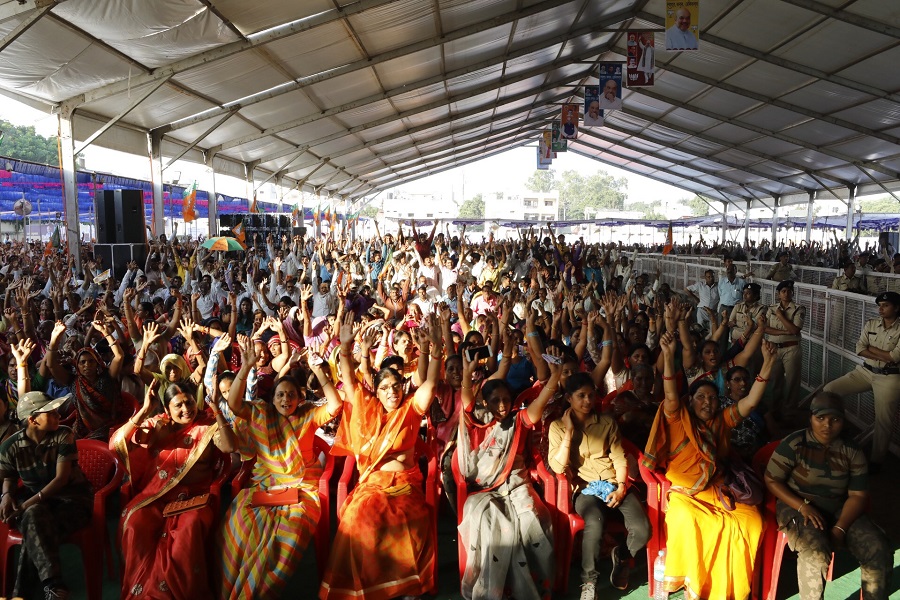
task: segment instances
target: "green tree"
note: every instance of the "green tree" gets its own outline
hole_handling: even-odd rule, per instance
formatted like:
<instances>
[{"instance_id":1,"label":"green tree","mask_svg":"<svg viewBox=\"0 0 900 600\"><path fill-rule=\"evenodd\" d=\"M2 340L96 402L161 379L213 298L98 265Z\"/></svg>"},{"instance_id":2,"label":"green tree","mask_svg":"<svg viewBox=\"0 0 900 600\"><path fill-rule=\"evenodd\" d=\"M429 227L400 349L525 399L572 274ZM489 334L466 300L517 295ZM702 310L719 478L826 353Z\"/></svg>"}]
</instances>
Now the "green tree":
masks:
<instances>
[{"instance_id":1,"label":"green tree","mask_svg":"<svg viewBox=\"0 0 900 600\"><path fill-rule=\"evenodd\" d=\"M585 208L623 210L627 194L627 179L623 178L617 179L601 170L591 175L586 176L572 170L563 172L557 186L560 196L560 204L563 208L562 217L566 220L572 220L585 219Z\"/></svg>"},{"instance_id":2,"label":"green tree","mask_svg":"<svg viewBox=\"0 0 900 600\"><path fill-rule=\"evenodd\" d=\"M535 170L525 184L526 188L534 192L543 193L549 192L556 188L557 184L555 177L555 171L551 169L546 170Z\"/></svg>"},{"instance_id":3,"label":"green tree","mask_svg":"<svg viewBox=\"0 0 900 600\"><path fill-rule=\"evenodd\" d=\"M376 206L371 204L361 209L360 216L367 218L376 218L379 212L379 208Z\"/></svg>"},{"instance_id":4,"label":"green tree","mask_svg":"<svg viewBox=\"0 0 900 600\"><path fill-rule=\"evenodd\" d=\"M58 167L58 150L56 137L46 138L36 133L34 126L16 126L4 120L0 120L0 130L4 134L0 143L0 154L9 157Z\"/></svg>"},{"instance_id":5,"label":"green tree","mask_svg":"<svg viewBox=\"0 0 900 600\"><path fill-rule=\"evenodd\" d=\"M693 216L704 216L709 214L709 205L699 196L695 196L690 199L681 199L679 202L688 206Z\"/></svg>"},{"instance_id":6,"label":"green tree","mask_svg":"<svg viewBox=\"0 0 900 600\"><path fill-rule=\"evenodd\" d=\"M900 204L890 196L885 196L877 199L868 199L860 201L860 207L863 213L896 213L900 212Z\"/></svg>"},{"instance_id":7,"label":"green tree","mask_svg":"<svg viewBox=\"0 0 900 600\"><path fill-rule=\"evenodd\" d=\"M641 202L633 202L627 207L633 211L640 211L643 213L642 218L646 220L665 220L666 216L659 210L662 205L662 203L658 200L649 203Z\"/></svg>"},{"instance_id":8,"label":"green tree","mask_svg":"<svg viewBox=\"0 0 900 600\"><path fill-rule=\"evenodd\" d=\"M461 218L466 218L475 219L484 218L485 212L485 203L480 193L468 199L460 206L458 216ZM480 232L484 231L484 225L478 225L468 228L469 231Z\"/></svg>"}]
</instances>

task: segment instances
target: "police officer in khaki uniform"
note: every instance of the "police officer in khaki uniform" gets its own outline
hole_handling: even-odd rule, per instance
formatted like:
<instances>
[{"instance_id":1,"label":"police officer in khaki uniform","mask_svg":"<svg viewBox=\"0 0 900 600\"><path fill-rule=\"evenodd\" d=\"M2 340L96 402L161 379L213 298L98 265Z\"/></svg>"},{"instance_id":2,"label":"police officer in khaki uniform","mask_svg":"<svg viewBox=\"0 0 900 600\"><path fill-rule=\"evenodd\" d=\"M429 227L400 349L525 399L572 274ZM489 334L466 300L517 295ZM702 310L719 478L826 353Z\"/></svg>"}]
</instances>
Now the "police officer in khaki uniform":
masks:
<instances>
[{"instance_id":1,"label":"police officer in khaki uniform","mask_svg":"<svg viewBox=\"0 0 900 600\"><path fill-rule=\"evenodd\" d=\"M853 292L863 294L867 294L866 280L856 274L856 265L852 260L848 259L842 262L843 273L834 279L831 287L836 290Z\"/></svg>"},{"instance_id":2,"label":"police officer in khaki uniform","mask_svg":"<svg viewBox=\"0 0 900 600\"><path fill-rule=\"evenodd\" d=\"M802 350L800 346L801 332L804 325L806 308L793 303L794 280L786 280L779 283L776 289L778 302L768 308L765 331L767 341L773 343L778 349L777 359L772 371L772 408L775 419L780 420L783 414L792 410L797 406L799 399L802 362Z\"/></svg>"},{"instance_id":3,"label":"police officer in khaki uniform","mask_svg":"<svg viewBox=\"0 0 900 600\"><path fill-rule=\"evenodd\" d=\"M884 292L876 297L880 317L867 321L856 345L857 354L864 359L864 363L845 375L827 384L824 389L840 396L845 396L872 390L874 396L875 424L870 470L876 473L887 455L893 420L900 405L900 338L900 295L896 292Z\"/></svg>"},{"instance_id":4,"label":"police officer in khaki uniform","mask_svg":"<svg viewBox=\"0 0 900 600\"><path fill-rule=\"evenodd\" d=\"M733 344L740 342L742 347L753 331L755 325L765 308L760 302L761 285L754 283L744 284L742 295L742 301L736 304L732 312L729 327L731 331L731 340Z\"/></svg>"},{"instance_id":5,"label":"police officer in khaki uniform","mask_svg":"<svg viewBox=\"0 0 900 600\"><path fill-rule=\"evenodd\" d=\"M778 253L777 258L778 262L774 265L772 267L765 278L773 281L780 282L788 280L793 280L797 278L789 261L790 256L788 252L784 251Z\"/></svg>"}]
</instances>

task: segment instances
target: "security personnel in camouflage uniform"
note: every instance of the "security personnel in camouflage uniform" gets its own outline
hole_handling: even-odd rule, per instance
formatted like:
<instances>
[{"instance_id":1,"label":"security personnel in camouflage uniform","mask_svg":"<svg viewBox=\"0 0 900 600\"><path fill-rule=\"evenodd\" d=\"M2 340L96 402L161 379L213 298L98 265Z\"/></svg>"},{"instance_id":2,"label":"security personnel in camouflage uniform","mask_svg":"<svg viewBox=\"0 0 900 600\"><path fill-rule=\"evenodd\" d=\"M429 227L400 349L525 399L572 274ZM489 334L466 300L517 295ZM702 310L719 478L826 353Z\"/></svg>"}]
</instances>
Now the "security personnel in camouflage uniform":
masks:
<instances>
[{"instance_id":1,"label":"security personnel in camouflage uniform","mask_svg":"<svg viewBox=\"0 0 900 600\"><path fill-rule=\"evenodd\" d=\"M52 399L42 392L32 391L21 395L16 408L17 416L26 427L0 444L0 475L2 479L2 499L0 503L0 519L22 531L22 549L13 596L32 597L35 584L39 581L46 600L68 599L68 592L63 583L59 552L59 541L89 524L93 506L93 493L87 480L77 463L78 456L73 430L59 425L57 409L72 396ZM24 486L16 485L20 478Z\"/></svg>"},{"instance_id":2,"label":"security personnel in camouflage uniform","mask_svg":"<svg viewBox=\"0 0 900 600\"><path fill-rule=\"evenodd\" d=\"M887 455L893 421L900 406L900 324L900 295L896 292L883 292L876 297L880 317L867 321L856 344L856 353L865 360L852 371L826 385L824 390L845 396L871 390L874 396L875 425L871 458L873 472L877 471Z\"/></svg>"},{"instance_id":3,"label":"security personnel in camouflage uniform","mask_svg":"<svg viewBox=\"0 0 900 600\"><path fill-rule=\"evenodd\" d=\"M868 502L868 472L865 456L859 448L840 437L844 422L844 411L842 397L821 391L811 402L810 427L786 436L775 450L766 468L765 481L770 492L777 498L776 517L779 528L786 536L791 549L798 553L798 581L801 600L821 600L824 596L825 580L833 552L841 546L846 547L861 564L863 600L887 600L892 566L892 550L887 536L865 513Z\"/></svg>"}]
</instances>

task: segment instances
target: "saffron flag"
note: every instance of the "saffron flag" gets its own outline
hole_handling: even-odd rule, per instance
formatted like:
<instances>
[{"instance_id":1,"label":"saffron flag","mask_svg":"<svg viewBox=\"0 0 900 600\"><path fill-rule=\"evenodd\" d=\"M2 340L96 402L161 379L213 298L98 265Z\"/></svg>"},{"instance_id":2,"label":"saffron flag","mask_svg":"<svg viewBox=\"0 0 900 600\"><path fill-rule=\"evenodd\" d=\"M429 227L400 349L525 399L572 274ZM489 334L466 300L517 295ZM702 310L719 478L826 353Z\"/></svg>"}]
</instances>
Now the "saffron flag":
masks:
<instances>
[{"instance_id":1,"label":"saffron flag","mask_svg":"<svg viewBox=\"0 0 900 600\"><path fill-rule=\"evenodd\" d=\"M673 248L673 234L672 225L670 221L668 228L666 238L666 242L663 249L663 254L667 255L672 252Z\"/></svg>"},{"instance_id":2,"label":"saffron flag","mask_svg":"<svg viewBox=\"0 0 900 600\"><path fill-rule=\"evenodd\" d=\"M295 203L292 209L292 220L293 226L299 225L300 213L300 209L299 204Z\"/></svg>"},{"instance_id":3,"label":"saffron flag","mask_svg":"<svg viewBox=\"0 0 900 600\"><path fill-rule=\"evenodd\" d=\"M249 208L249 213L258 213L257 198L255 193L254 192Z\"/></svg>"},{"instance_id":4,"label":"saffron flag","mask_svg":"<svg viewBox=\"0 0 900 600\"><path fill-rule=\"evenodd\" d=\"M331 205L328 205L325 210L323 219L331 224L332 218L331 209Z\"/></svg>"},{"instance_id":5,"label":"saffron flag","mask_svg":"<svg viewBox=\"0 0 900 600\"><path fill-rule=\"evenodd\" d=\"M197 182L195 181L185 189L182 198L182 214L183 220L187 223L197 219L195 208L196 204Z\"/></svg>"},{"instance_id":6,"label":"saffron flag","mask_svg":"<svg viewBox=\"0 0 900 600\"><path fill-rule=\"evenodd\" d=\"M318 227L320 225L321 219L321 202L319 202L313 214L313 220L314 224Z\"/></svg>"},{"instance_id":7,"label":"saffron flag","mask_svg":"<svg viewBox=\"0 0 900 600\"><path fill-rule=\"evenodd\" d=\"M244 230L244 225L243 221L241 221L232 227L232 232L234 236L241 244L245 246L246 234Z\"/></svg>"}]
</instances>

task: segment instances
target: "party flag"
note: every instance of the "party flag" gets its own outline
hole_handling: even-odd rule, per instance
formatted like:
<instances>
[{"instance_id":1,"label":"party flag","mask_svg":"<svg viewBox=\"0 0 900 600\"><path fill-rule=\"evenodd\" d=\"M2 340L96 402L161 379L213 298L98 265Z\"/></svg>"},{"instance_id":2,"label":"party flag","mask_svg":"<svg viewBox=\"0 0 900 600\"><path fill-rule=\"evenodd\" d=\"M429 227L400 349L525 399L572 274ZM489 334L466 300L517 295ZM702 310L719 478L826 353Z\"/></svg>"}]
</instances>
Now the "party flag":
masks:
<instances>
[{"instance_id":1,"label":"party flag","mask_svg":"<svg viewBox=\"0 0 900 600\"><path fill-rule=\"evenodd\" d=\"M673 248L673 234L672 225L670 221L668 228L666 238L666 242L663 249L663 254L667 255L672 252Z\"/></svg>"},{"instance_id":2,"label":"party flag","mask_svg":"<svg viewBox=\"0 0 900 600\"><path fill-rule=\"evenodd\" d=\"M246 234L244 230L244 224L243 220L232 227L232 232L237 240L243 245L245 245Z\"/></svg>"},{"instance_id":3,"label":"party flag","mask_svg":"<svg viewBox=\"0 0 900 600\"><path fill-rule=\"evenodd\" d=\"M197 219L195 208L196 204L197 182L195 181L184 190L182 198L182 214L183 220L187 223Z\"/></svg>"}]
</instances>

